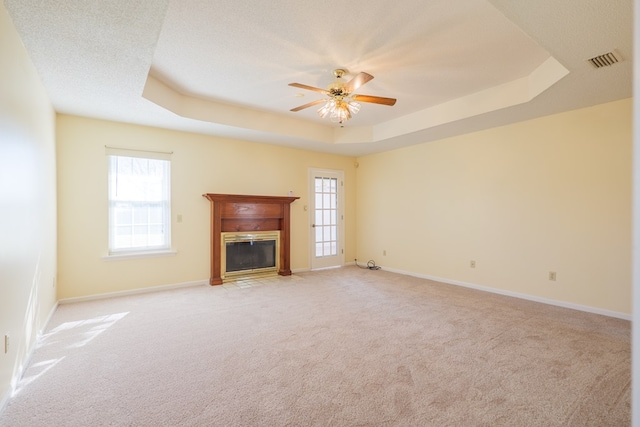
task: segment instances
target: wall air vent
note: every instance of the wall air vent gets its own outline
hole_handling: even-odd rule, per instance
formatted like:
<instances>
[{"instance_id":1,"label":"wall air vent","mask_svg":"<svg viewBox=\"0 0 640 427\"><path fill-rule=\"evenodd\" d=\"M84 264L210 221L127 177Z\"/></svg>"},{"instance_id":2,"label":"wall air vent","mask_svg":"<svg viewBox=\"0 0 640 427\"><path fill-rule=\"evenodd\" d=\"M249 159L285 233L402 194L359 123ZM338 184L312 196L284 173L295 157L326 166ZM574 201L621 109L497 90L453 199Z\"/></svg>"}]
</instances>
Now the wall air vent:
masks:
<instances>
[{"instance_id":1,"label":"wall air vent","mask_svg":"<svg viewBox=\"0 0 640 427\"><path fill-rule=\"evenodd\" d=\"M587 60L594 68L599 68L608 67L613 65L623 60L619 53L615 51L610 52L591 58Z\"/></svg>"}]
</instances>

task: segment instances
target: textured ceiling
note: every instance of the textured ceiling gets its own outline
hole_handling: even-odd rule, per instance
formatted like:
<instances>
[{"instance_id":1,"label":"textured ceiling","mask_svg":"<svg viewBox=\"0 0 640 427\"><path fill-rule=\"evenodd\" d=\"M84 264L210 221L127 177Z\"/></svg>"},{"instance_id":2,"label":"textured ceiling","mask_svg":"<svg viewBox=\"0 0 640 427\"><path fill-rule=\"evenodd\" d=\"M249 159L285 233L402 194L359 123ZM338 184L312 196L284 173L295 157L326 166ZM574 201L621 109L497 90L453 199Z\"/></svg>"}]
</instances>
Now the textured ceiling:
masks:
<instances>
[{"instance_id":1,"label":"textured ceiling","mask_svg":"<svg viewBox=\"0 0 640 427\"><path fill-rule=\"evenodd\" d=\"M323 97L317 94L286 86L294 81L324 88L333 80L332 69L345 68L354 72L366 71L376 77L360 92L398 98L397 109L364 104L362 114L355 117L349 125L372 125L525 76L549 57L548 53L487 2L475 0L457 0L455 8L450 7L451 0L404 0L389 8L387 2L349 1L302 2L298 0L280 1L261 7L238 6L238 1L191 1L170 2L154 57L151 72L182 93L284 113L293 107ZM312 108L297 114L321 122ZM296 93L304 95L303 99L295 98ZM193 19L196 9L200 19Z\"/></svg>"},{"instance_id":2,"label":"textured ceiling","mask_svg":"<svg viewBox=\"0 0 640 427\"><path fill-rule=\"evenodd\" d=\"M455 0L404 0L391 5L387 0L242 2L227 0L178 0L99 1L3 0L58 112L352 155L362 155L632 96L632 0L603 1L599 0ZM289 109L322 98L321 94L287 86L291 81L324 88L331 81L334 68L346 68L352 76L364 70L376 77L357 93L398 98L394 107L363 103L360 113L342 127L318 116L313 107L294 114ZM615 49L625 61L596 71L585 60Z\"/></svg>"}]
</instances>

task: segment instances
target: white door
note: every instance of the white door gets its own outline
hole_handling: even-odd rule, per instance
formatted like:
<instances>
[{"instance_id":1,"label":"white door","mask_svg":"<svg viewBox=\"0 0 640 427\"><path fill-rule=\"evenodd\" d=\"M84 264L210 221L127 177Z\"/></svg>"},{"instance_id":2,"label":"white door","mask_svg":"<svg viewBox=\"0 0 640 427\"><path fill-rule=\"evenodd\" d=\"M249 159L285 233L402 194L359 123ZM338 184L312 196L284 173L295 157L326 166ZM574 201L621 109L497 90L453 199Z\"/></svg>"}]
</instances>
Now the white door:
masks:
<instances>
[{"instance_id":1,"label":"white door","mask_svg":"<svg viewBox=\"0 0 640 427\"><path fill-rule=\"evenodd\" d=\"M343 236L344 232L343 183L343 171L310 169L310 205L311 252L311 268L316 269L340 266L344 264Z\"/></svg>"}]
</instances>

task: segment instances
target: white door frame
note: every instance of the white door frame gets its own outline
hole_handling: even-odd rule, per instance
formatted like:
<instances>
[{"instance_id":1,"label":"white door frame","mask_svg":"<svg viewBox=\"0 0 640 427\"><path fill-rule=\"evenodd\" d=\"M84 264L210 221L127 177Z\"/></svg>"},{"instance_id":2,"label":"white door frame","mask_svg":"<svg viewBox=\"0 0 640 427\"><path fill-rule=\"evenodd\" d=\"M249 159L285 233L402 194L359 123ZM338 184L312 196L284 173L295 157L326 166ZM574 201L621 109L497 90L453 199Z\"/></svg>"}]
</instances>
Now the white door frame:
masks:
<instances>
[{"instance_id":1,"label":"white door frame","mask_svg":"<svg viewBox=\"0 0 640 427\"><path fill-rule=\"evenodd\" d=\"M310 266L311 270L327 268L339 267L344 265L344 171L338 170L310 168L308 180L309 186L309 218ZM316 207L315 178L320 176L337 179L337 254L334 256L328 256L316 257L316 234L315 221Z\"/></svg>"}]
</instances>

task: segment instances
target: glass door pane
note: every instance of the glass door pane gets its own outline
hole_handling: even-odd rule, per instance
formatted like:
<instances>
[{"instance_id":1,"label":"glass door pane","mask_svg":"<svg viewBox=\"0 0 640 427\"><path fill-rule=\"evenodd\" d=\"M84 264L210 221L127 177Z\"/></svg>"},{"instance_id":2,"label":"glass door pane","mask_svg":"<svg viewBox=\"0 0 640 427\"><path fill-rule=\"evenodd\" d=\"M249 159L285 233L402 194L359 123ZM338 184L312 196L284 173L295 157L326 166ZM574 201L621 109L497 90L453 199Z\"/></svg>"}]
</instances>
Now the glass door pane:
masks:
<instances>
[{"instance_id":1,"label":"glass door pane","mask_svg":"<svg viewBox=\"0 0 640 427\"><path fill-rule=\"evenodd\" d=\"M337 196L337 178L319 177L315 177L316 198L315 214L316 220L315 226L316 230L316 257L331 256L337 255L337 211L338 205Z\"/></svg>"}]
</instances>

